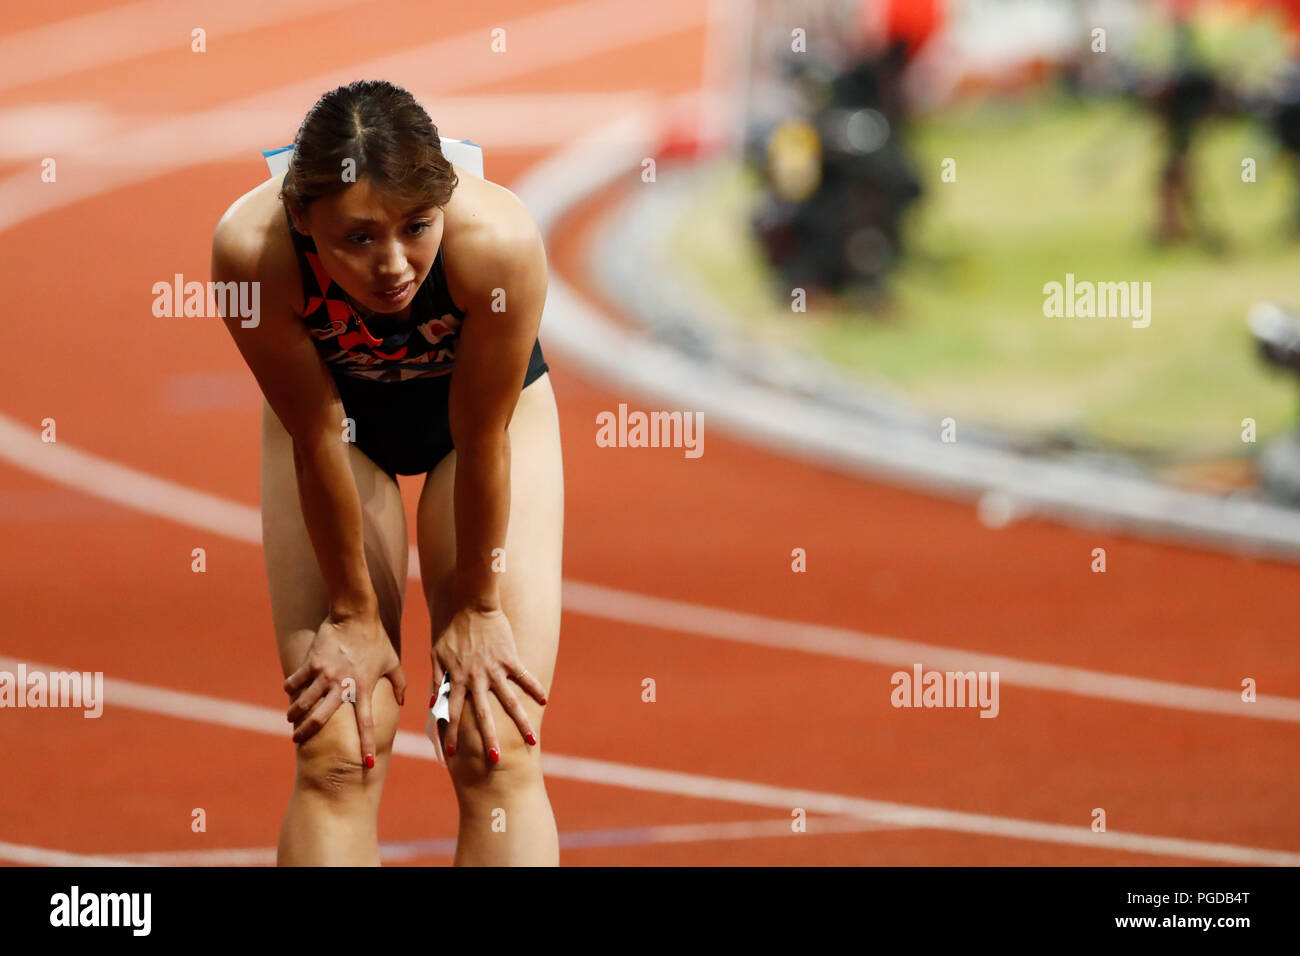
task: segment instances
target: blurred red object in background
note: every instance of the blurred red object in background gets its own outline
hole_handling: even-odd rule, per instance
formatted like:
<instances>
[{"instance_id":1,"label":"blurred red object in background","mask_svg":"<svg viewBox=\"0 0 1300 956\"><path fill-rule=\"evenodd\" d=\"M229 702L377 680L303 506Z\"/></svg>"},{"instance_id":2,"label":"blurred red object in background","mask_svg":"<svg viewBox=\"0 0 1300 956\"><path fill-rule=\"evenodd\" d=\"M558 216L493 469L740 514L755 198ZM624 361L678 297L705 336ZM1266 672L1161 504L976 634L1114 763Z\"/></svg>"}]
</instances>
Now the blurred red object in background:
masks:
<instances>
[{"instance_id":1,"label":"blurred red object in background","mask_svg":"<svg viewBox=\"0 0 1300 956\"><path fill-rule=\"evenodd\" d=\"M944 0L885 0L884 30L886 46L900 40L906 44L906 55L910 60L942 26L945 18Z\"/></svg>"}]
</instances>

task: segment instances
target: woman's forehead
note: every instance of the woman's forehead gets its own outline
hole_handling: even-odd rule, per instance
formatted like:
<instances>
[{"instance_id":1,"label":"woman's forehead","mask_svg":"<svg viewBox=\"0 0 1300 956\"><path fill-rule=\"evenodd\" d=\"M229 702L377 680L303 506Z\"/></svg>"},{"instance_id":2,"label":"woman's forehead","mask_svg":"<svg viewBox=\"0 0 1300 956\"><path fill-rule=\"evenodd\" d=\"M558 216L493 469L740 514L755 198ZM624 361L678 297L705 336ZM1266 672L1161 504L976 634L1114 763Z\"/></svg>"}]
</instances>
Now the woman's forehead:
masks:
<instances>
[{"instance_id":1,"label":"woman's forehead","mask_svg":"<svg viewBox=\"0 0 1300 956\"><path fill-rule=\"evenodd\" d=\"M317 202L324 206L331 218L352 225L364 225L394 221L401 221L420 213L429 214L437 210L437 206L407 197L403 197L390 190L373 185L368 179L361 179L335 195L323 198Z\"/></svg>"}]
</instances>

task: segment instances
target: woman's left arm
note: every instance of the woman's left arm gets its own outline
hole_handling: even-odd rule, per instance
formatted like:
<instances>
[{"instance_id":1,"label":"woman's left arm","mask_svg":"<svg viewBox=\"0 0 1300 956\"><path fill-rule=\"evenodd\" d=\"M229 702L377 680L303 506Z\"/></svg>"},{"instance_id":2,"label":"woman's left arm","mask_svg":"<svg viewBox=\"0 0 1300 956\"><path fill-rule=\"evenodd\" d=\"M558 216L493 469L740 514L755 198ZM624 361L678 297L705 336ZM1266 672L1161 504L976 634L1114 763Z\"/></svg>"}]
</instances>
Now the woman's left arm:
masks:
<instances>
[{"instance_id":1,"label":"woman's left arm","mask_svg":"<svg viewBox=\"0 0 1300 956\"><path fill-rule=\"evenodd\" d=\"M525 229L516 227L491 241L479 239L484 254L475 270L479 280L464 308L448 401L451 435L456 454L454 493L457 552L454 590L456 606L488 610L500 609L498 577L492 570L494 548L504 548L510 504L510 449L508 428L522 388L540 322L547 289L547 263L544 242L530 218Z\"/></svg>"},{"instance_id":2,"label":"woman's left arm","mask_svg":"<svg viewBox=\"0 0 1300 956\"><path fill-rule=\"evenodd\" d=\"M509 424L520 395L540 323L547 289L547 261L543 238L521 203L518 214L491 230L481 225L465 262L474 262L474 285L467 292L448 400L451 435L455 448L454 506L456 562L452 588L452 620L439 643L438 663L451 672L452 685L447 741L449 753L454 747L461 705L467 692L471 694L487 750L500 754L487 705L487 693L495 692L526 738L533 736L526 717L506 682L511 678L544 704L546 691L519 663L512 633L502 611L496 555L503 555L511 501Z\"/></svg>"}]
</instances>

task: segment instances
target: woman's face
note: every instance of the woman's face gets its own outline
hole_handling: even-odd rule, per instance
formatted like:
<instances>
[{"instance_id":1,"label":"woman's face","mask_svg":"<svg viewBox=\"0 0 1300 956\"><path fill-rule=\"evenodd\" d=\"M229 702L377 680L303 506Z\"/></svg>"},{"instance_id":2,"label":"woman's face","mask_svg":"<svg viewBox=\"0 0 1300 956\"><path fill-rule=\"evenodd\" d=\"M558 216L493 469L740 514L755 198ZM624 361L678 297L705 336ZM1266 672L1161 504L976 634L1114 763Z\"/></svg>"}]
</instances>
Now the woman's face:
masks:
<instances>
[{"instance_id":1,"label":"woman's face","mask_svg":"<svg viewBox=\"0 0 1300 956\"><path fill-rule=\"evenodd\" d=\"M298 232L312 236L323 267L351 299L353 306L402 318L409 317L415 292L426 278L436 258L444 230L444 213L438 206L412 208L373 186L369 178L364 176L341 193L312 202L305 222L293 215ZM384 291L403 286L398 296L385 296Z\"/></svg>"}]
</instances>

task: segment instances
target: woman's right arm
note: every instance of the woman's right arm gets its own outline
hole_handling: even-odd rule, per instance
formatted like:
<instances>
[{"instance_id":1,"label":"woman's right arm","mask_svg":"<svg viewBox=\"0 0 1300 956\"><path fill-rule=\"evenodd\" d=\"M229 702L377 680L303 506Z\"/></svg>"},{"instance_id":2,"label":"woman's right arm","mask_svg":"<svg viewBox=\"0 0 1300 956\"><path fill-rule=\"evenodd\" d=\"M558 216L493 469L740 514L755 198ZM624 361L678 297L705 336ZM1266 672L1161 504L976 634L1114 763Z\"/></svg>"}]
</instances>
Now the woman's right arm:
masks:
<instances>
[{"instance_id":1,"label":"woman's right arm","mask_svg":"<svg viewBox=\"0 0 1300 956\"><path fill-rule=\"evenodd\" d=\"M389 676L399 703L405 699L405 677L378 614L378 603L364 558L362 510L343 435L344 410L336 388L312 340L278 283L260 283L258 320L246 327L238 314L222 318L270 406L292 438L295 470L303 516L329 596L329 616L321 625L306 662L285 683L285 690L295 697L288 716L296 725L294 740L301 743L319 730L342 702L341 678L352 675L356 681L356 703L363 755L375 752L370 737L370 693L379 676ZM213 236L211 275L213 282L257 282L257 262L263 251L224 216Z\"/></svg>"},{"instance_id":2,"label":"woman's right arm","mask_svg":"<svg viewBox=\"0 0 1300 956\"><path fill-rule=\"evenodd\" d=\"M264 282L259 284L259 316L246 329L240 316L224 317L225 325L271 407L291 437L303 514L330 598L330 613L345 616L377 611L377 601L364 560L362 510L342 432L344 410L333 381L307 331L284 296ZM256 281L256 250L223 220L214 233L211 268L213 282L249 282Z\"/></svg>"}]
</instances>

